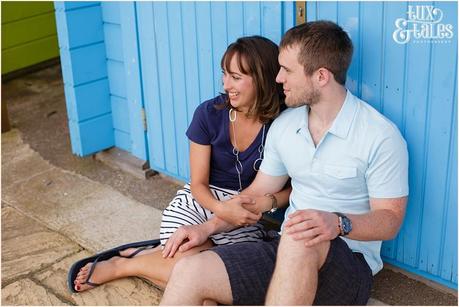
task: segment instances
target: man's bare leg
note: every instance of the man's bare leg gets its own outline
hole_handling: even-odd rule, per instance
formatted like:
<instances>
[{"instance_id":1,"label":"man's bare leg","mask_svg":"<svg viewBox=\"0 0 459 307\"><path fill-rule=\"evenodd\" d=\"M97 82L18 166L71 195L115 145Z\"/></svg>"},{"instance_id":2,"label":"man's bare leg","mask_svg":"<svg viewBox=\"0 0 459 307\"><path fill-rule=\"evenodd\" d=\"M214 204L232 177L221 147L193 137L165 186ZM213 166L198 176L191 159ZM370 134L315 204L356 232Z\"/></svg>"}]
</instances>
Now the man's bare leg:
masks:
<instances>
[{"instance_id":1,"label":"man's bare leg","mask_svg":"<svg viewBox=\"0 0 459 307\"><path fill-rule=\"evenodd\" d=\"M189 257L183 258L176 264L174 268L160 304L163 305L192 305L215 304L216 302L227 305L231 305L233 301L231 288L228 275L224 264L220 257L215 253L211 251L207 251Z\"/></svg>"},{"instance_id":2,"label":"man's bare leg","mask_svg":"<svg viewBox=\"0 0 459 307\"><path fill-rule=\"evenodd\" d=\"M108 260L98 263L90 279L91 282L100 284L124 277L135 276L144 278L149 280L161 287L165 287L173 268L177 261L183 257L196 254L213 246L212 242L209 239L205 244L191 249L184 253L179 252L172 258L163 258L161 249L132 258L114 257ZM94 288L84 283L89 273L92 263L90 263L80 270L75 281L75 289L80 292Z\"/></svg>"},{"instance_id":3,"label":"man's bare leg","mask_svg":"<svg viewBox=\"0 0 459 307\"><path fill-rule=\"evenodd\" d=\"M316 294L318 279L318 273L325 261L330 247L330 241L323 242L313 247L305 247L303 241L295 241L290 235L282 234L277 254L275 270L269 287L266 299L266 305L312 305Z\"/></svg>"}]
</instances>

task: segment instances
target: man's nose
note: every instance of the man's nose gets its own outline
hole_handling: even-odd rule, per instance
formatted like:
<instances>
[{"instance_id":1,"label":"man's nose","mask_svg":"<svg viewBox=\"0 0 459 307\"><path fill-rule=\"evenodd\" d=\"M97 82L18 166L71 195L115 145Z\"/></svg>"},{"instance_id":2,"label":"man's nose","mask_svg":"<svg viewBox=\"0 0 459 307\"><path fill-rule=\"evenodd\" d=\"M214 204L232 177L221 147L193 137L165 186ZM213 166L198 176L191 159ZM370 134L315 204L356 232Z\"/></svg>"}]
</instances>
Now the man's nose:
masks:
<instances>
[{"instance_id":1,"label":"man's nose","mask_svg":"<svg viewBox=\"0 0 459 307\"><path fill-rule=\"evenodd\" d=\"M274 80L278 83L284 83L284 79L283 75L281 71L279 71L276 77L276 80Z\"/></svg>"}]
</instances>

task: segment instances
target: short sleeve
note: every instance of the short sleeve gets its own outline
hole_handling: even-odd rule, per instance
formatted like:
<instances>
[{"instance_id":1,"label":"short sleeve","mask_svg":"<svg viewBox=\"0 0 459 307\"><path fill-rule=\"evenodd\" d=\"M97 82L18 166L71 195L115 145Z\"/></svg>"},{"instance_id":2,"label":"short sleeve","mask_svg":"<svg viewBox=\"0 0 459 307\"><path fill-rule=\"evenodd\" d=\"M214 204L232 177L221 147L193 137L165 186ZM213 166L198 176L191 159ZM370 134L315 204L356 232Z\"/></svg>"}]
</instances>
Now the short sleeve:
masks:
<instances>
[{"instance_id":1,"label":"short sleeve","mask_svg":"<svg viewBox=\"0 0 459 307\"><path fill-rule=\"evenodd\" d=\"M279 139L277 138L277 134L276 132L278 125L276 125L276 119L271 126L268 132L266 141L264 149L264 157L261 165L260 170L264 173L271 176L282 176L288 174L286 167L282 161L281 156L277 148L278 143Z\"/></svg>"},{"instance_id":2,"label":"short sleeve","mask_svg":"<svg viewBox=\"0 0 459 307\"><path fill-rule=\"evenodd\" d=\"M186 132L187 137L192 141L199 144L204 145L209 145L211 141L209 131L208 123L207 104L202 102L197 108L194 113L193 118Z\"/></svg>"},{"instance_id":3,"label":"short sleeve","mask_svg":"<svg viewBox=\"0 0 459 307\"><path fill-rule=\"evenodd\" d=\"M408 154L407 145L400 133L397 131L389 132L375 148L371 155L366 173L367 187L370 198L394 198L407 196L409 192L408 181L408 165L409 161Z\"/></svg>"}]
</instances>

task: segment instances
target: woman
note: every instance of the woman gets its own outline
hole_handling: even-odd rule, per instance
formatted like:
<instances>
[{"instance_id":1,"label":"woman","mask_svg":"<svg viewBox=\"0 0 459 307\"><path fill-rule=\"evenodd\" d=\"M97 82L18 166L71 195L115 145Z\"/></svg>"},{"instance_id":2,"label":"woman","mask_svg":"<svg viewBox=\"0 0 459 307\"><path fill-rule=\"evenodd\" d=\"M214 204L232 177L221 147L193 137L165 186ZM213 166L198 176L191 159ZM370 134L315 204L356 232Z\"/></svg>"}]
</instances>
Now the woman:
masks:
<instances>
[{"instance_id":1,"label":"woman","mask_svg":"<svg viewBox=\"0 0 459 307\"><path fill-rule=\"evenodd\" d=\"M254 178L263 158L263 146L271 121L280 113L283 96L281 86L274 81L279 70L277 45L264 37L254 36L239 39L228 47L221 61L223 85L225 93L205 102L198 106L186 134L190 140L190 152L191 184L178 191L176 196L164 211L160 233L161 245L167 247L162 250L158 248L145 250L130 248L119 253L120 257L106 257L95 263L88 263L80 269L74 281L74 289L79 292L90 289L102 283L122 277L137 276L145 278L161 286L166 284L175 262L183 256L195 254L218 244L232 244L240 242L263 240L266 234L262 226L257 223L263 211L270 211L275 200L281 204L287 203L290 189L286 189L272 196L251 197L247 196L235 196L250 184ZM205 223L215 217L240 227L228 232L212 235L206 243L182 253L167 240L181 227Z\"/></svg>"}]
</instances>

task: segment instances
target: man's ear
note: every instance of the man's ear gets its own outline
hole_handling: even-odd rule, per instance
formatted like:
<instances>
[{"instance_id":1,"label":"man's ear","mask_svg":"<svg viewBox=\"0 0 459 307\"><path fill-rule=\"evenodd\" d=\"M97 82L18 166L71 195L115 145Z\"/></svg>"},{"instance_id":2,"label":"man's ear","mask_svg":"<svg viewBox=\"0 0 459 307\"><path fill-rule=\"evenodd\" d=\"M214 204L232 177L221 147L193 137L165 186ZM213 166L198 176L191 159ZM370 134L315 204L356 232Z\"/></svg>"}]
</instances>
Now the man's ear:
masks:
<instances>
[{"instance_id":1,"label":"man's ear","mask_svg":"<svg viewBox=\"0 0 459 307\"><path fill-rule=\"evenodd\" d=\"M317 77L316 79L319 85L320 86L324 86L330 82L334 77L333 75L328 69L324 68L320 68L315 72L317 73Z\"/></svg>"}]
</instances>

